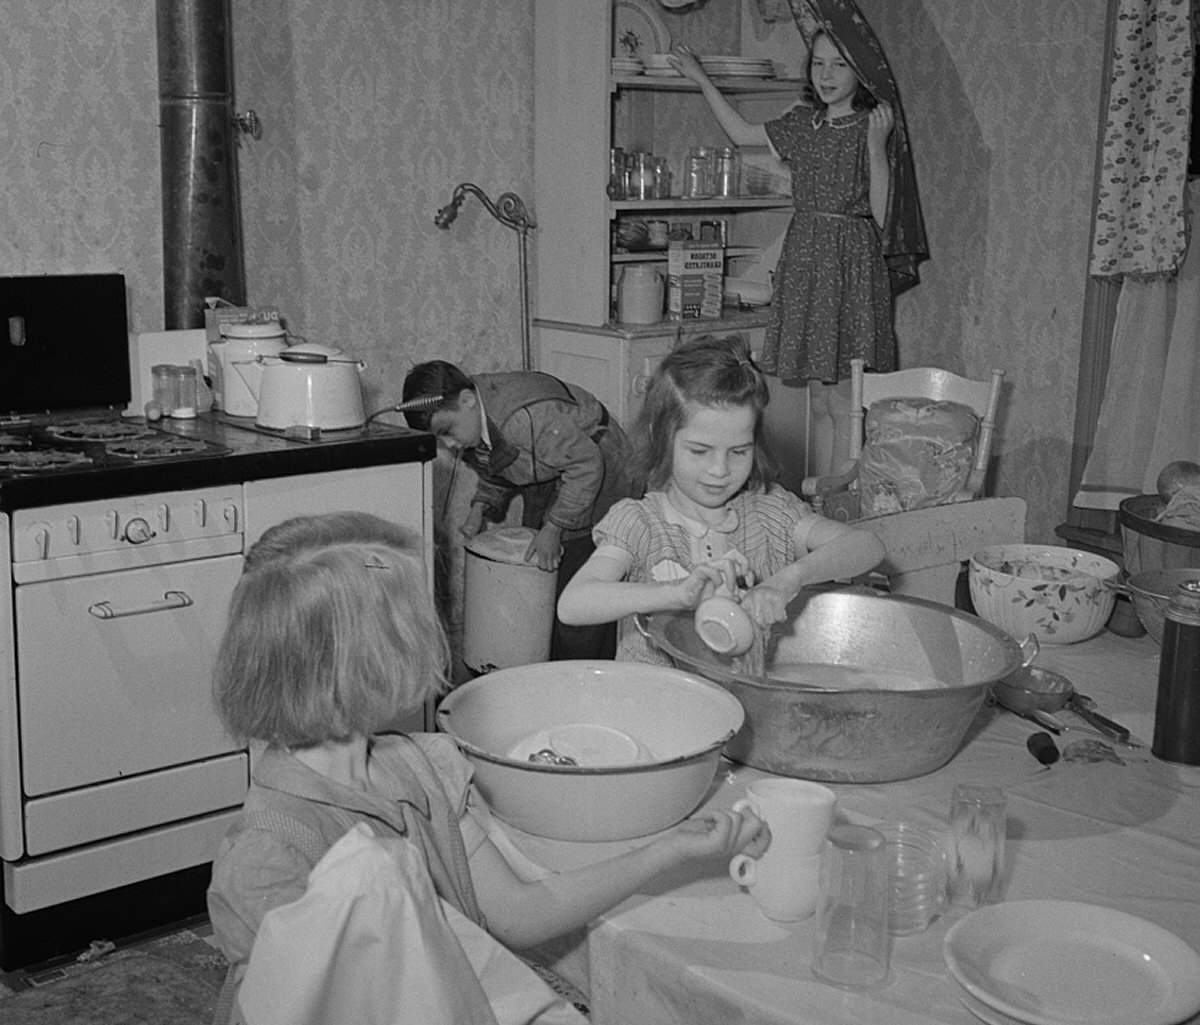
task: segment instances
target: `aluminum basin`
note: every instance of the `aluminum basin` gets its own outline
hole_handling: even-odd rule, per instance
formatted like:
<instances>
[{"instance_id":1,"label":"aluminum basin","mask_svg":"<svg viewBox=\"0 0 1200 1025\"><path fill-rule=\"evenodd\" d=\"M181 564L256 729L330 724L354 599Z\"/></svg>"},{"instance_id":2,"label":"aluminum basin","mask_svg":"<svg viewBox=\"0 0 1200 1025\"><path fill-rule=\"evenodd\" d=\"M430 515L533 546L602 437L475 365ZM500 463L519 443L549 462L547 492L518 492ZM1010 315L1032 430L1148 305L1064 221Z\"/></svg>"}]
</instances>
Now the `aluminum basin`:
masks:
<instances>
[{"instance_id":1,"label":"aluminum basin","mask_svg":"<svg viewBox=\"0 0 1200 1025\"><path fill-rule=\"evenodd\" d=\"M854 588L802 593L789 607L789 619L775 626L766 645L764 676L746 674L741 660L715 654L697 637L689 612L656 613L644 622L649 638L680 667L722 684L740 700L747 714L744 725L726 747L726 754L735 760L780 775L836 782L884 782L922 775L946 764L961 746L992 682L1010 674L1026 662L1021 647L1007 634L975 616L921 599L873 594Z\"/></svg>"}]
</instances>

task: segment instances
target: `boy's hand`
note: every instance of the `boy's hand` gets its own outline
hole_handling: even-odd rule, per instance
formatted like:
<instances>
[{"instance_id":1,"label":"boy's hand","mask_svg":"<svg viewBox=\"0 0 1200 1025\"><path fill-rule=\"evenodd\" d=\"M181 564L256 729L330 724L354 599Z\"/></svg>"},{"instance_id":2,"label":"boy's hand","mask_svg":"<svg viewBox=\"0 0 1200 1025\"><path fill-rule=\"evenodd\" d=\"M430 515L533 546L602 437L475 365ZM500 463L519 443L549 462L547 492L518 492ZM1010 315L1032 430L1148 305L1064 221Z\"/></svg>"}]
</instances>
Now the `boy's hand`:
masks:
<instances>
[{"instance_id":1,"label":"boy's hand","mask_svg":"<svg viewBox=\"0 0 1200 1025\"><path fill-rule=\"evenodd\" d=\"M556 571L560 563L562 551L561 538L562 531L560 527L547 521L536 534L525 555L525 561L530 562L536 562L541 569L547 571Z\"/></svg>"},{"instance_id":2,"label":"boy's hand","mask_svg":"<svg viewBox=\"0 0 1200 1025\"><path fill-rule=\"evenodd\" d=\"M476 536L482 528L484 517L485 507L481 504L472 504L467 517L460 526L460 532L464 538L470 539Z\"/></svg>"}]
</instances>

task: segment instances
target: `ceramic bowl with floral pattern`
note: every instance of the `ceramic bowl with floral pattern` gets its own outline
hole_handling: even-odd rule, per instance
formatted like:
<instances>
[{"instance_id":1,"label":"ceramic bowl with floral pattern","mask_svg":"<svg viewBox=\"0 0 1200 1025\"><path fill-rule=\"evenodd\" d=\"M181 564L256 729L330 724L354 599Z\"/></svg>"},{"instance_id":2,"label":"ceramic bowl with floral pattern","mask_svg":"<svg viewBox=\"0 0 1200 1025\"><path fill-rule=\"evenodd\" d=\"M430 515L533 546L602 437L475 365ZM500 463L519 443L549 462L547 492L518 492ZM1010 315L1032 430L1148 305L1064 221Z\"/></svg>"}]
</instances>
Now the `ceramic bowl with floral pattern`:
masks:
<instances>
[{"instance_id":1,"label":"ceramic bowl with floral pattern","mask_svg":"<svg viewBox=\"0 0 1200 1025\"><path fill-rule=\"evenodd\" d=\"M1085 640L1102 631L1112 612L1121 568L1113 561L1095 554L1063 547L1026 544L990 545L974 553L969 563L969 587L977 615L1020 640L1032 635L1039 644L1069 644Z\"/></svg>"}]
</instances>

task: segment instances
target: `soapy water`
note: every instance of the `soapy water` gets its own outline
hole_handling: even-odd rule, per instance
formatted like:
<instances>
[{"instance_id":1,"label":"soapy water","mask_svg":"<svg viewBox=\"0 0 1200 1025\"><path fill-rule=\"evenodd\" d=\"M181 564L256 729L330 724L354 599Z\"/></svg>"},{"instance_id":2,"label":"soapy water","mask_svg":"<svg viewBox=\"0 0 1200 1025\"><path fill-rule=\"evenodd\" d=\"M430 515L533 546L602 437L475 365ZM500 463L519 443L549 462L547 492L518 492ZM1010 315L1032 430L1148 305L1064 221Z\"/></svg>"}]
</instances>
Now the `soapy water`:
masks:
<instances>
[{"instance_id":1,"label":"soapy water","mask_svg":"<svg viewBox=\"0 0 1200 1025\"><path fill-rule=\"evenodd\" d=\"M765 664L764 645L754 648L739 660L735 660L734 667L740 674L766 678L775 681L790 682L828 691L874 690L879 691L912 691L947 688L949 684L931 677L881 668L805 662L772 662L769 666Z\"/></svg>"}]
</instances>

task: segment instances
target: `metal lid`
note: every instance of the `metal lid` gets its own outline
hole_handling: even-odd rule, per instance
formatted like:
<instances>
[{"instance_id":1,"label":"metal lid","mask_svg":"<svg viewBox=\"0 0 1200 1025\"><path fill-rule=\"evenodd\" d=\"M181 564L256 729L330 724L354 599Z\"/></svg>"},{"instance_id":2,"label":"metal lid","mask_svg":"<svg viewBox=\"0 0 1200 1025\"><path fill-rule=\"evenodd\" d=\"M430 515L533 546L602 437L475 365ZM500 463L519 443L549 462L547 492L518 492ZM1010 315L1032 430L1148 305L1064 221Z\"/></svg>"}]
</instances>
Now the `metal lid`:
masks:
<instances>
[{"instance_id":1,"label":"metal lid","mask_svg":"<svg viewBox=\"0 0 1200 1025\"><path fill-rule=\"evenodd\" d=\"M1165 613L1168 618L1187 625L1200 625L1200 579L1182 581L1178 583L1175 594L1171 598Z\"/></svg>"},{"instance_id":2,"label":"metal lid","mask_svg":"<svg viewBox=\"0 0 1200 1025\"><path fill-rule=\"evenodd\" d=\"M467 541L464 547L467 552L496 562L518 565L528 565L525 556L536 534L531 528L521 527L500 527L479 534Z\"/></svg>"},{"instance_id":3,"label":"metal lid","mask_svg":"<svg viewBox=\"0 0 1200 1025\"><path fill-rule=\"evenodd\" d=\"M286 330L277 321L267 323L235 323L221 324L220 333L227 338L246 339L281 338L286 335Z\"/></svg>"}]
</instances>

